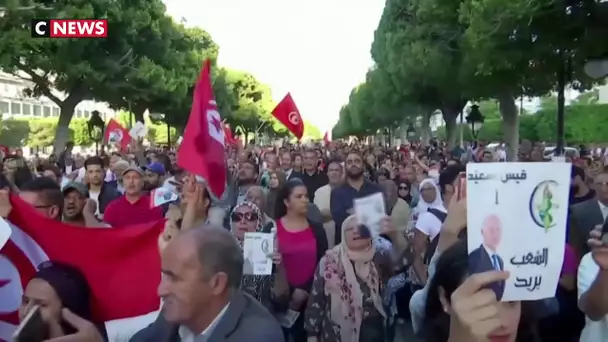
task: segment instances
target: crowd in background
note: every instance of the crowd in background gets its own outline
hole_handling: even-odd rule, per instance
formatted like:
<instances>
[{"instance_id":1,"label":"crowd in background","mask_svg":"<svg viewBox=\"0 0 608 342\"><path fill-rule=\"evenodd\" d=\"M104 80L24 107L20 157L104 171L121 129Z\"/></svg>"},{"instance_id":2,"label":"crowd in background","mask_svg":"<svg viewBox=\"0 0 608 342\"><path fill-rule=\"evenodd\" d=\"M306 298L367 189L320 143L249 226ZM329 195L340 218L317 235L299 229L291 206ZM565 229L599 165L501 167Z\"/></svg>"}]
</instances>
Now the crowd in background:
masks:
<instances>
[{"instance_id":1,"label":"crowd in background","mask_svg":"<svg viewBox=\"0 0 608 342\"><path fill-rule=\"evenodd\" d=\"M410 340L435 342L506 341L608 341L608 251L596 229L608 216L608 176L603 149L595 147L582 148L579 155L566 157L572 163L570 209L566 253L556 297L538 302L498 302L484 286L501 274L468 275L466 239L466 210L466 200L453 195L460 191L457 180L467 162L501 162L507 159L503 144L490 148L480 143L449 149L442 142L432 141L427 145L375 146L337 142L313 145L260 146L253 143L226 148L227 191L219 198L207 191L205 180L178 167L175 151L147 150L135 145L127 153L115 152L86 157L72 154L70 143L60 155L26 160L17 153L4 156L2 168L4 176L0 198L0 214L6 218L11 211L7 193L15 192L44 216L81 227L106 229L165 220L165 228L158 240L163 277L158 289L163 309L140 317L107 322L93 322L87 280L72 265L52 264L40 268L26 288L20 315L24 316L33 303L43 302L44 318L51 328L48 337L75 334L79 341L193 341L201 334L205 341L252 341L365 342ZM242 239L247 232L275 232L278 247L268 256L274 263L272 276L243 275ZM382 192L386 209L380 237L369 237L354 214L353 199ZM517 160L525 162L546 162L543 145L522 141ZM150 206L150 192L162 186L180 195L177 201L159 206ZM298 315L293 324L284 324L286 313ZM412 330L415 334L405 338L403 331Z\"/></svg>"}]
</instances>

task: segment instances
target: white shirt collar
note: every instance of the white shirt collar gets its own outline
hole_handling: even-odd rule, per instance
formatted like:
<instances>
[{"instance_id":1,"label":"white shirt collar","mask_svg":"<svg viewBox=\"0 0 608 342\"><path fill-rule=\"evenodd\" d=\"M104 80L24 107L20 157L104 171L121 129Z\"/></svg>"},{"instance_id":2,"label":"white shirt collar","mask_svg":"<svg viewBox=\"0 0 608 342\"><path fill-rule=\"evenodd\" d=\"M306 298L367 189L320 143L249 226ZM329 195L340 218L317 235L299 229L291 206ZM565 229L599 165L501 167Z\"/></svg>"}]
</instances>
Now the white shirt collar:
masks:
<instances>
[{"instance_id":1,"label":"white shirt collar","mask_svg":"<svg viewBox=\"0 0 608 342\"><path fill-rule=\"evenodd\" d=\"M228 303L220 312L203 332L199 336L202 337L202 341L208 341L213 332L213 331L227 310L230 303ZM197 337L190 329L183 325L180 325L178 331L179 336L182 342L195 342Z\"/></svg>"}]
</instances>

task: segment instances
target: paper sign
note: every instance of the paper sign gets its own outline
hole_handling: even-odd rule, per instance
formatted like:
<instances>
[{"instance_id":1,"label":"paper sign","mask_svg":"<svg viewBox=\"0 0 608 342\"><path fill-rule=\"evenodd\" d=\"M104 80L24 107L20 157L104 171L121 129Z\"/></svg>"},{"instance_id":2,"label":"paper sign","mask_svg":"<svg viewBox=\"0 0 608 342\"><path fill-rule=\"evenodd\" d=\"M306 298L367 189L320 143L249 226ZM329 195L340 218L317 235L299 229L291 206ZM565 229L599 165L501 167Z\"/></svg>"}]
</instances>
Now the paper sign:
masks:
<instances>
[{"instance_id":1,"label":"paper sign","mask_svg":"<svg viewBox=\"0 0 608 342\"><path fill-rule=\"evenodd\" d=\"M12 230L9 225L4 219L0 218L0 249L6 244L10 237L12 232Z\"/></svg>"},{"instance_id":2,"label":"paper sign","mask_svg":"<svg viewBox=\"0 0 608 342\"><path fill-rule=\"evenodd\" d=\"M151 200L150 207L153 208L162 205L166 203L175 201L178 199L178 195L169 189L162 187L154 189L151 193Z\"/></svg>"},{"instance_id":3,"label":"paper sign","mask_svg":"<svg viewBox=\"0 0 608 342\"><path fill-rule=\"evenodd\" d=\"M147 128L143 122L137 121L133 127L131 129L129 133L130 135L133 139L137 139L145 137L147 134Z\"/></svg>"},{"instance_id":4,"label":"paper sign","mask_svg":"<svg viewBox=\"0 0 608 342\"><path fill-rule=\"evenodd\" d=\"M470 273L478 273L496 269L510 271L509 279L488 286L496 293L498 299L503 301L538 300L555 296L564 258L567 214L569 200L571 163L474 163L467 165L467 207L475 210L467 210L467 236Z\"/></svg>"},{"instance_id":5,"label":"paper sign","mask_svg":"<svg viewBox=\"0 0 608 342\"><path fill-rule=\"evenodd\" d=\"M374 193L374 194L354 200L354 208L355 214L359 223L360 224L368 227L373 236L379 235L382 219L386 217L386 211L383 193Z\"/></svg>"},{"instance_id":6,"label":"paper sign","mask_svg":"<svg viewBox=\"0 0 608 342\"><path fill-rule=\"evenodd\" d=\"M243 250L245 261L244 274L251 275L271 275L272 271L273 261L267 256L274 252L274 234L270 233L264 233L252 232L252 233L244 233Z\"/></svg>"}]
</instances>

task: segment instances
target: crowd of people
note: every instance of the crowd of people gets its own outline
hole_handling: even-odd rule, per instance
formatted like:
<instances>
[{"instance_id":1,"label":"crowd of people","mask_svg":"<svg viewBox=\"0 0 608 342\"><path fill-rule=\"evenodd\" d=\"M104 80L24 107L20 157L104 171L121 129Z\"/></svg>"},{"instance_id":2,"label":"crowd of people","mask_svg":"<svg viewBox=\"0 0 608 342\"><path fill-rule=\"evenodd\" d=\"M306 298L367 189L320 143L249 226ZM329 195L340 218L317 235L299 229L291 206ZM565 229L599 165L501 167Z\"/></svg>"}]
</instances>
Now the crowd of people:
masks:
<instances>
[{"instance_id":1,"label":"crowd of people","mask_svg":"<svg viewBox=\"0 0 608 342\"><path fill-rule=\"evenodd\" d=\"M174 151L145 149L136 146L127 153L116 152L83 158L73 153L71 143L62 153L44 160L28 160L17 154L4 156L0 198L0 216L8 218L12 209L8 194L12 192L36 208L38 214L86 229L110 229L154 221L164 221L164 229L157 242L161 256L158 312L106 322L95 321L92 309L94 302L85 277L74 265L51 262L41 266L26 286L19 315L23 319L33 305L40 305L50 340L87 342L116 341L152 342L161 341L344 342L413 341L446 342L608 341L608 245L602 239L601 228L608 214L608 169L604 169L601 152L585 153L580 158L566 160L572 163L570 209L564 262L556 297L537 302L500 302L488 285L508 276L499 270L469 275L466 240L467 213L465 188L457 181L467 162L497 162L505 158L504 153L477 145L452 150L433 140L429 145L375 146L337 142L324 145L259 146L254 143L226 148L228 184L221 198L208 191L204 179L179 168ZM277 246L268 256L274 265L270 276L244 274L243 239L247 232L274 232ZM382 192L386 210L379 236L370 236L355 214L353 200ZM517 159L523 162L545 162L542 145L523 143ZM150 192L162 186L178 194L178 201L151 207ZM401 330L413 330L413 335L405 338Z\"/></svg>"}]
</instances>

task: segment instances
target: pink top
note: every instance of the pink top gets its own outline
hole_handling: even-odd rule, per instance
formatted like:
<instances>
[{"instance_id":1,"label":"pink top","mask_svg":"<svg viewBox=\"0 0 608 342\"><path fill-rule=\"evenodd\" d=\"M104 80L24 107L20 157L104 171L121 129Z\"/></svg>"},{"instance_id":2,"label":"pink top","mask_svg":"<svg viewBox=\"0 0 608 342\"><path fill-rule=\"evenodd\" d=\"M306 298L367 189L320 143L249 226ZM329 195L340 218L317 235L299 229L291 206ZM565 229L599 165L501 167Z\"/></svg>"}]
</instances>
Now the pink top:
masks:
<instances>
[{"instance_id":1,"label":"pink top","mask_svg":"<svg viewBox=\"0 0 608 342\"><path fill-rule=\"evenodd\" d=\"M284 265L288 282L292 286L303 286L313 278L317 263L316 258L317 250L315 237L310 227L302 231L296 232L290 232L286 230L281 220L277 220L277 234L279 250L282 256L282 261Z\"/></svg>"},{"instance_id":2,"label":"pink top","mask_svg":"<svg viewBox=\"0 0 608 342\"><path fill-rule=\"evenodd\" d=\"M563 263L561 273L563 275L576 275L578 266L577 264L576 257L574 250L567 243L565 246L565 251Z\"/></svg>"}]
</instances>

